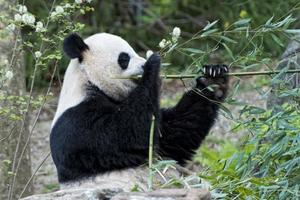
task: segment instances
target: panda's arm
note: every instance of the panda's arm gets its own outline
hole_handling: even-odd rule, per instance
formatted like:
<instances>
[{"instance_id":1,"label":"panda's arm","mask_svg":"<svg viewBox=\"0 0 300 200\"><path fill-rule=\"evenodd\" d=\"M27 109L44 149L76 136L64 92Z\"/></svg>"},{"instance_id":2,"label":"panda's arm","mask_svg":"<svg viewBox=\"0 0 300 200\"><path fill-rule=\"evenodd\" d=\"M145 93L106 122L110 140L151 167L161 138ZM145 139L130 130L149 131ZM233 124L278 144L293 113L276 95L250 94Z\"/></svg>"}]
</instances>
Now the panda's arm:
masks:
<instances>
[{"instance_id":1,"label":"panda's arm","mask_svg":"<svg viewBox=\"0 0 300 200\"><path fill-rule=\"evenodd\" d=\"M185 93L179 102L173 108L161 109L161 119L160 130L161 134L160 141L160 153L164 156L172 158L182 164L187 160L191 159L194 152L200 145L202 141L209 132L217 116L219 105L219 103L223 101L226 95L228 78L224 74L228 70L226 66L222 65L213 65L211 66L205 66L206 78L198 78L196 88ZM218 88L213 92L206 87L209 85L218 85Z\"/></svg>"},{"instance_id":2,"label":"panda's arm","mask_svg":"<svg viewBox=\"0 0 300 200\"><path fill-rule=\"evenodd\" d=\"M159 89L160 83L159 78L160 62L160 58L157 54L153 54L145 63L143 76L138 85L121 104L115 106L114 111L102 117L99 117L96 112L94 116L90 121L94 121L92 128L92 132L97 133L93 135L94 147L90 147L91 149L98 148L99 166L103 171L114 169L118 169L137 166L145 162L147 158L149 142L149 137L152 115L158 115L159 109ZM108 104L104 107L111 107ZM100 104L104 104L102 100Z\"/></svg>"},{"instance_id":3,"label":"panda's arm","mask_svg":"<svg viewBox=\"0 0 300 200\"><path fill-rule=\"evenodd\" d=\"M148 60L145 64L144 69L143 77L138 85L129 95L122 103L119 107L117 112L112 114L113 121L124 122L124 124L118 125L117 128L121 129L126 128L134 129L132 130L123 131L128 133L131 137L131 132L137 132L137 135L133 135L136 137L145 137L148 143L149 138L148 136L150 128L151 123L152 115L155 115L158 119L159 111L159 96L160 80L159 76L160 66L160 58L158 54L153 54ZM146 130L147 134L143 136L142 132L145 132Z\"/></svg>"},{"instance_id":4,"label":"panda's arm","mask_svg":"<svg viewBox=\"0 0 300 200\"><path fill-rule=\"evenodd\" d=\"M102 129L101 133L108 133L106 134L98 135L97 140L102 143L101 147L109 156L104 155L98 160L108 165L102 165L103 168L108 167L106 170L110 170L113 168L118 168L133 167L145 163L148 155L149 142L149 138L152 115L158 115L159 109L159 92L160 82L159 78L160 62L160 58L157 54L153 54L145 64L143 76L140 83L118 107L116 111L105 118L104 121L95 124L94 128L95 130ZM102 142L105 139L106 143Z\"/></svg>"}]
</instances>

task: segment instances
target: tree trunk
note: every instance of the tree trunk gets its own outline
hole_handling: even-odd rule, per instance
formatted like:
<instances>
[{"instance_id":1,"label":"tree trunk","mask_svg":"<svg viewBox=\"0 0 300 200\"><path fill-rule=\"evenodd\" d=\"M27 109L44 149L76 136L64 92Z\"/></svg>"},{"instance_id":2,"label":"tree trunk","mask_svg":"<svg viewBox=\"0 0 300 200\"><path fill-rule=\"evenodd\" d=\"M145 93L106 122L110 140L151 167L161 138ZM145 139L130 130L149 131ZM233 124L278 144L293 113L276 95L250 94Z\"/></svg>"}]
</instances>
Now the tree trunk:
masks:
<instances>
[{"instance_id":1,"label":"tree trunk","mask_svg":"<svg viewBox=\"0 0 300 200\"><path fill-rule=\"evenodd\" d=\"M19 169L16 174L16 167L29 133L27 123L23 123L23 112L24 107L18 98L24 95L26 91L25 80L25 69L21 47L21 38L20 30L8 31L3 28L7 26L6 21L0 21L1 32L0 39L0 70L5 72L10 71L14 74L11 79L8 78L0 83L0 162L0 200L4 199L8 199L9 190L13 189L11 193L12 194L11 199L17 199L31 175L31 167L30 151L29 144L21 160ZM0 16L6 16L13 19L13 14L9 8L9 6L15 6L15 1L0 0ZM28 187L23 196L31 194L33 189L32 184L29 184ZM13 182L15 187L11 188Z\"/></svg>"}]
</instances>

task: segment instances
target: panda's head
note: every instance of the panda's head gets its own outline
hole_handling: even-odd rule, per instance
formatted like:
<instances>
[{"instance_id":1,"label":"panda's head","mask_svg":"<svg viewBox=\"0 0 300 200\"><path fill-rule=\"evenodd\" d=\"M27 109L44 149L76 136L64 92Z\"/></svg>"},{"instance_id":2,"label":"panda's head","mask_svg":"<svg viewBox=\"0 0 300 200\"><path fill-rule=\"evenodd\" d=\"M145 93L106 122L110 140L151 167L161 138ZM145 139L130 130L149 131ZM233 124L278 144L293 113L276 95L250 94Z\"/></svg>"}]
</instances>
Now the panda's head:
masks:
<instances>
[{"instance_id":1,"label":"panda's head","mask_svg":"<svg viewBox=\"0 0 300 200\"><path fill-rule=\"evenodd\" d=\"M117 79L114 77L126 77L136 75L141 75L143 72L143 66L145 62L145 59L139 56L127 42L120 37L110 34L104 33L100 33L91 36L84 40L76 34L72 34L65 39L63 48L65 52L71 59L75 59L79 69L86 78L80 80L86 80L86 84L90 83L96 86L110 97L116 100L121 100L129 94L136 86L136 82L129 79Z\"/></svg>"}]
</instances>

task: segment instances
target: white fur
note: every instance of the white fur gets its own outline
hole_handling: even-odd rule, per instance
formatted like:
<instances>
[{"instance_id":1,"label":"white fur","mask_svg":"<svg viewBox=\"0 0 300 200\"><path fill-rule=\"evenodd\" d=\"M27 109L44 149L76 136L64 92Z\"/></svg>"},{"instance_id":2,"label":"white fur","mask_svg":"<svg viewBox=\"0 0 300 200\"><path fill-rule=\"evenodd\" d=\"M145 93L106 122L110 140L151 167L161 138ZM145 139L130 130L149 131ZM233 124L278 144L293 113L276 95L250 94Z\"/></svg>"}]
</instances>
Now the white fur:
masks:
<instances>
[{"instance_id":1,"label":"white fur","mask_svg":"<svg viewBox=\"0 0 300 200\"><path fill-rule=\"evenodd\" d=\"M57 109L56 113L52 122L52 128L59 116L67 109L77 105L78 104L84 100L85 94L84 88L87 81L87 77L84 73L78 66L78 60L76 59L72 59L66 71L64 78L64 82L61 91L60 95Z\"/></svg>"},{"instance_id":2,"label":"white fur","mask_svg":"<svg viewBox=\"0 0 300 200\"><path fill-rule=\"evenodd\" d=\"M83 60L80 64L77 59L72 59L64 76L64 82L59 99L58 106L54 119L52 123L52 127L65 110L74 106L83 101L86 95L85 89L85 85L90 81L101 89L105 93L109 96L117 100L120 100L128 96L128 95L136 86L136 84L130 80L124 79L113 79L118 76L125 77L135 75L139 75L143 73L142 67L145 63L145 59L139 56L127 42L120 37L105 33L101 33L90 36L83 41L89 46L89 50L83 51ZM131 57L127 70L122 70L118 63L118 57L121 52L127 53Z\"/></svg>"}]
</instances>

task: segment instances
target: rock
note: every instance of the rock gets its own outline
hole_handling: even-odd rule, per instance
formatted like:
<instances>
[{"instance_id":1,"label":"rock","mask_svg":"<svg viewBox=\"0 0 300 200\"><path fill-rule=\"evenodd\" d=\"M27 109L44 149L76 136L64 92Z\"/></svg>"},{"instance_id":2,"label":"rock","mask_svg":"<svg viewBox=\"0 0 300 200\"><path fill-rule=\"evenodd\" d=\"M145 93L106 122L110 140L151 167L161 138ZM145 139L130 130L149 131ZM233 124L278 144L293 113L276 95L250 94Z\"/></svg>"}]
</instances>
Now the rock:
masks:
<instances>
[{"instance_id":1,"label":"rock","mask_svg":"<svg viewBox=\"0 0 300 200\"><path fill-rule=\"evenodd\" d=\"M185 189L162 189L157 191L142 193L144 192L138 192L132 193L134 192L128 193L121 193L110 199L112 200L207 200L211 199L210 192L209 194L208 190L202 189L193 189L189 190Z\"/></svg>"},{"instance_id":2,"label":"rock","mask_svg":"<svg viewBox=\"0 0 300 200\"><path fill-rule=\"evenodd\" d=\"M110 199L117 194L121 192L123 192L123 190L119 188L109 189L88 188L78 188L74 189L62 190L56 192L45 194L34 195L21 199L24 200L108 200Z\"/></svg>"},{"instance_id":3,"label":"rock","mask_svg":"<svg viewBox=\"0 0 300 200\"><path fill-rule=\"evenodd\" d=\"M88 188L79 188L75 189L62 190L55 192L47 194L43 194L30 196L22 199L23 200L207 200L211 199L210 193L204 189L189 189L191 190L183 189L162 189L150 192L123 192L123 190L119 188L110 189Z\"/></svg>"}]
</instances>

